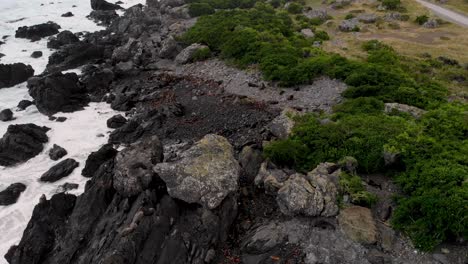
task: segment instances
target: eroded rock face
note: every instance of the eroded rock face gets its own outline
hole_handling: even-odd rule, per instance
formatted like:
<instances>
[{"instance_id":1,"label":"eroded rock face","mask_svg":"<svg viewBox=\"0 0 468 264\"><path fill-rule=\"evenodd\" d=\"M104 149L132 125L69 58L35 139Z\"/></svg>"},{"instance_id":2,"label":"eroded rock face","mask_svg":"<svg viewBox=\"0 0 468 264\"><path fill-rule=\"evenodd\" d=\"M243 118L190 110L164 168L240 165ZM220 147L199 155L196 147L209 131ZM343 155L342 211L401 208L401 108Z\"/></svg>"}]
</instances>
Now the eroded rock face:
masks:
<instances>
[{"instance_id":1,"label":"eroded rock face","mask_svg":"<svg viewBox=\"0 0 468 264\"><path fill-rule=\"evenodd\" d=\"M42 77L38 77L30 78L27 85L29 89L29 93L35 100L38 110L42 113L48 115L52 115L58 112L71 112L82 109L88 104L89 100L86 90L78 84L78 76L74 73L69 73L63 74L60 72Z\"/></svg>"},{"instance_id":2,"label":"eroded rock face","mask_svg":"<svg viewBox=\"0 0 468 264\"><path fill-rule=\"evenodd\" d=\"M26 65L22 63L15 63L13 64L0 64L0 89L2 88L11 87L15 85L26 81L26 80L34 75L34 70L30 65Z\"/></svg>"},{"instance_id":3,"label":"eroded rock face","mask_svg":"<svg viewBox=\"0 0 468 264\"><path fill-rule=\"evenodd\" d=\"M0 166L11 166L28 160L40 153L43 149L43 143L47 143L48 139L46 132L50 129L46 127L42 127L32 124L23 124L19 125L10 125L4 135L0 140Z\"/></svg>"},{"instance_id":4,"label":"eroded rock face","mask_svg":"<svg viewBox=\"0 0 468 264\"><path fill-rule=\"evenodd\" d=\"M126 197L131 197L147 189L155 176L152 167L157 163L162 161L163 157L163 150L162 145L156 135L133 144L118 153L115 160L114 188L122 195Z\"/></svg>"},{"instance_id":5,"label":"eroded rock face","mask_svg":"<svg viewBox=\"0 0 468 264\"><path fill-rule=\"evenodd\" d=\"M21 193L26 189L26 185L25 185L21 183L13 183L4 190L0 191L0 205L3 206L14 204L18 199Z\"/></svg>"},{"instance_id":6,"label":"eroded rock face","mask_svg":"<svg viewBox=\"0 0 468 264\"><path fill-rule=\"evenodd\" d=\"M276 200L280 209L283 214L288 215L325 216L328 217L337 215L339 210L337 201L338 197L338 190L334 180L338 181L338 177L341 172L335 164L329 163L321 163L312 171L305 176L300 174L291 175L289 178L278 191Z\"/></svg>"},{"instance_id":7,"label":"eroded rock face","mask_svg":"<svg viewBox=\"0 0 468 264\"><path fill-rule=\"evenodd\" d=\"M183 152L178 161L161 163L155 166L154 170L162 179L166 183L168 192L172 197L177 198L189 203L198 203L206 208L213 209L219 206L226 196L237 190L240 168L233 154L233 148L229 142L223 137L213 134L209 134L202 139L189 149Z\"/></svg>"},{"instance_id":8,"label":"eroded rock face","mask_svg":"<svg viewBox=\"0 0 468 264\"><path fill-rule=\"evenodd\" d=\"M42 38L53 35L59 33L59 29L61 28L58 24L49 21L49 22L31 26L26 26L20 27L16 30L15 37L18 38L24 38L29 39L33 41L36 41Z\"/></svg>"}]
</instances>

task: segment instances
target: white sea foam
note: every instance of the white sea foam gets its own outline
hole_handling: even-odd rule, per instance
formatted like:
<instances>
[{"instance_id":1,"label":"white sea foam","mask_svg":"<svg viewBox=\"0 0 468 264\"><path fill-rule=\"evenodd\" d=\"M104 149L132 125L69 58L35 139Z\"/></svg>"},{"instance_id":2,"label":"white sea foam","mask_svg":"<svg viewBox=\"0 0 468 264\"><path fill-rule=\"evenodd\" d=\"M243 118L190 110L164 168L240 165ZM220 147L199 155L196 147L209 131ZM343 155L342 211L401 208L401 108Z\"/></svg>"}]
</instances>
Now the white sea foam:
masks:
<instances>
[{"instance_id":1,"label":"white sea foam","mask_svg":"<svg viewBox=\"0 0 468 264\"><path fill-rule=\"evenodd\" d=\"M8 122L0 122L0 137L5 133L9 125L31 123L52 128L47 134L50 141L44 145L44 151L40 154L27 162L14 167L5 168L0 166L0 191L17 181L23 183L28 187L21 195L17 203L9 206L0 206L0 264L7 263L3 257L11 245L18 243L37 203L43 193L49 198L54 194L59 186L66 182L78 183L80 188L71 192L78 194L82 192L87 178L81 177L81 171L90 152L94 151L107 142L108 135L111 130L106 127L106 120L117 113L104 103L92 103L82 111L71 113L59 113L55 116L63 116L68 118L64 123L51 121L45 116L39 113L35 106L28 107L25 111L16 111L17 103L24 99L30 99L25 82L14 87L0 89L0 110L10 108L14 112L15 120ZM73 32L87 31L92 32L103 28L86 18L90 11L90 0L0 0L0 37L9 35L0 46L0 53L7 55L0 59L0 63L8 63L21 62L32 65L37 75L45 69L49 55L53 52L46 47L47 38L34 42L24 39L14 39L15 30L21 26L29 26L49 21L53 21L59 24L62 30L69 30ZM72 174L54 183L42 183L37 180L41 175L57 162L50 160L47 153L54 143L65 148L68 152L67 158L72 158L80 162L80 167L76 168ZM143 0L124 0L124 7L146 2ZM29 57L33 51L43 51L43 57L36 59ZM66 18L60 16L69 11L75 16Z\"/></svg>"}]
</instances>

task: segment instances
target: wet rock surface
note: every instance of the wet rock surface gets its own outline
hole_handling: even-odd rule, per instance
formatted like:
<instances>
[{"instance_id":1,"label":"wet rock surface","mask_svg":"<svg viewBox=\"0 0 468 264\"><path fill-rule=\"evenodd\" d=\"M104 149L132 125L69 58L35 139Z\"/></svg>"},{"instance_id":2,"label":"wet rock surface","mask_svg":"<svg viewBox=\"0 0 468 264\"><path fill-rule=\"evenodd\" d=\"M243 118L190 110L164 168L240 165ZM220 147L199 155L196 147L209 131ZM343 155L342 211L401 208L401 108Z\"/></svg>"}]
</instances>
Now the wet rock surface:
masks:
<instances>
[{"instance_id":1,"label":"wet rock surface","mask_svg":"<svg viewBox=\"0 0 468 264\"><path fill-rule=\"evenodd\" d=\"M88 157L86 161L85 166L82 171L82 175L85 177L93 177L93 176L102 164L108 161L113 159L116 155L117 154L117 150L115 150L111 144L104 144L100 149L96 151L91 153Z\"/></svg>"},{"instance_id":2,"label":"wet rock surface","mask_svg":"<svg viewBox=\"0 0 468 264\"><path fill-rule=\"evenodd\" d=\"M79 85L78 80L78 76L74 73L68 73L64 74L60 73L56 73L42 77L34 77L29 79L27 85L29 90L29 94L34 98L36 106L41 113L48 115L52 115L58 112L72 112L81 109L88 104L89 98L84 88Z\"/></svg>"},{"instance_id":3,"label":"wet rock surface","mask_svg":"<svg viewBox=\"0 0 468 264\"><path fill-rule=\"evenodd\" d=\"M67 155L67 151L63 148L55 144L54 144L52 148L49 151L49 157L53 160L55 161L60 159L66 155Z\"/></svg>"},{"instance_id":4,"label":"wet rock surface","mask_svg":"<svg viewBox=\"0 0 468 264\"><path fill-rule=\"evenodd\" d=\"M7 130L7 131L0 140L0 166L11 166L28 160L40 153L43 149L43 144L47 142L48 138L46 133L50 128L42 127L32 124L22 124L20 125L10 125Z\"/></svg>"},{"instance_id":5,"label":"wet rock surface","mask_svg":"<svg viewBox=\"0 0 468 264\"><path fill-rule=\"evenodd\" d=\"M30 65L26 65L22 63L16 63L12 64L0 64L0 89L2 88L11 87L15 85L26 81L29 77L33 76L34 72L33 68Z\"/></svg>"},{"instance_id":6,"label":"wet rock surface","mask_svg":"<svg viewBox=\"0 0 468 264\"><path fill-rule=\"evenodd\" d=\"M47 47L51 49L58 49L62 46L79 42L80 41L78 37L74 34L67 30L63 30L65 31L60 32L57 36L50 38L47 43Z\"/></svg>"},{"instance_id":7,"label":"wet rock surface","mask_svg":"<svg viewBox=\"0 0 468 264\"><path fill-rule=\"evenodd\" d=\"M16 39L17 38L24 38L29 39L32 41L36 41L42 38L53 35L59 33L59 29L62 28L57 24L53 22L49 22L45 23L31 26L25 26L18 28L15 34Z\"/></svg>"},{"instance_id":8,"label":"wet rock surface","mask_svg":"<svg viewBox=\"0 0 468 264\"><path fill-rule=\"evenodd\" d=\"M44 182L54 182L59 180L71 174L75 168L79 166L79 163L73 159L68 158L64 160L53 166L46 172L40 177L40 180Z\"/></svg>"},{"instance_id":9,"label":"wet rock surface","mask_svg":"<svg viewBox=\"0 0 468 264\"><path fill-rule=\"evenodd\" d=\"M13 120L13 112L9 109L5 109L0 111L0 121L6 122L9 121Z\"/></svg>"},{"instance_id":10,"label":"wet rock surface","mask_svg":"<svg viewBox=\"0 0 468 264\"><path fill-rule=\"evenodd\" d=\"M25 185L21 183L13 183L4 190L0 190L0 206L5 206L13 204L17 201L22 192L26 190L26 185Z\"/></svg>"}]
</instances>

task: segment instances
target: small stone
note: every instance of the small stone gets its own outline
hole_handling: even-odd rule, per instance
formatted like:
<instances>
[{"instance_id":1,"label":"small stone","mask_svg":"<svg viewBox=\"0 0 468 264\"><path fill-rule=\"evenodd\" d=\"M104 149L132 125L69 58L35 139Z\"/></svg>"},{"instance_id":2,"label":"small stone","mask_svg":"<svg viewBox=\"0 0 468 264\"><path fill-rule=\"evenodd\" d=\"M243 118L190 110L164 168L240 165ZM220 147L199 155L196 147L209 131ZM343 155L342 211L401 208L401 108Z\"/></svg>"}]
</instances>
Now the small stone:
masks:
<instances>
[{"instance_id":1,"label":"small stone","mask_svg":"<svg viewBox=\"0 0 468 264\"><path fill-rule=\"evenodd\" d=\"M67 118L65 117L58 117L54 120L57 122L63 122L67 120Z\"/></svg>"},{"instance_id":2,"label":"small stone","mask_svg":"<svg viewBox=\"0 0 468 264\"><path fill-rule=\"evenodd\" d=\"M41 51L34 51L31 55L32 58L38 58L43 56L43 52Z\"/></svg>"},{"instance_id":3,"label":"small stone","mask_svg":"<svg viewBox=\"0 0 468 264\"><path fill-rule=\"evenodd\" d=\"M63 14L62 13L61 17L71 17L75 15L71 12L67 12Z\"/></svg>"},{"instance_id":4,"label":"small stone","mask_svg":"<svg viewBox=\"0 0 468 264\"><path fill-rule=\"evenodd\" d=\"M17 108L20 110L24 110L28 107L34 104L32 103L34 102L32 102L28 100L21 100L18 104Z\"/></svg>"}]
</instances>

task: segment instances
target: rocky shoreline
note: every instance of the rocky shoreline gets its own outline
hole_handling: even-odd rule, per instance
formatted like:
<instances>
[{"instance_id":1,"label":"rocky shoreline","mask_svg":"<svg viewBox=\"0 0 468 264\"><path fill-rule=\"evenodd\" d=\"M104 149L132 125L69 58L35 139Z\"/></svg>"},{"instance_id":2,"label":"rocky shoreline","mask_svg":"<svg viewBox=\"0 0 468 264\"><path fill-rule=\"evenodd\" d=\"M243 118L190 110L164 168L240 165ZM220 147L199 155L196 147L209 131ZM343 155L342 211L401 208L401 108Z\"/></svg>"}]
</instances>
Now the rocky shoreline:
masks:
<instances>
[{"instance_id":1,"label":"rocky shoreline","mask_svg":"<svg viewBox=\"0 0 468 264\"><path fill-rule=\"evenodd\" d=\"M176 38L196 22L190 17L184 0L147 0L147 5L137 5L127 9L122 17L114 15L119 6L100 0L92 0L93 17L110 26L106 30L86 34L78 41L67 33L52 40L56 49L43 73L28 79L28 89L39 111L46 115L80 110L90 102L104 101L123 114L107 120L108 126L116 129L109 136L109 143L89 156L81 175L90 178L83 194L77 196L64 192L40 199L18 245L12 246L4 258L10 263L313 263L463 263L463 247L452 246L450 255L421 253L415 251L406 238L392 230L387 223L393 205L390 198L394 186L374 175L368 176L368 188L387 197L371 210L360 206L339 207L337 175L342 171L352 171L355 164L323 163L306 175L279 168L264 159L261 151L265 142L287 136L293 124L292 115L315 111L328 111L341 100L340 94L347 86L339 81L323 78L313 84L286 91L262 80L258 73L237 70L216 59L188 64L180 57L187 54L186 48ZM48 138L24 131L27 143L9 144L15 130L13 126L0 142L0 161L7 165L24 161L40 152ZM73 159L65 159L41 177L45 181L53 181L66 176L79 165ZM82 75L60 72L82 66ZM21 192L22 186L14 186L7 191L14 196ZM16 152L26 154L11 160L5 160ZM56 151L62 152L57 159L67 155L58 145ZM48 129L30 125L34 131ZM35 38L39 33L35 31L30 37ZM22 29L22 35L27 34L28 29Z\"/></svg>"}]
</instances>

